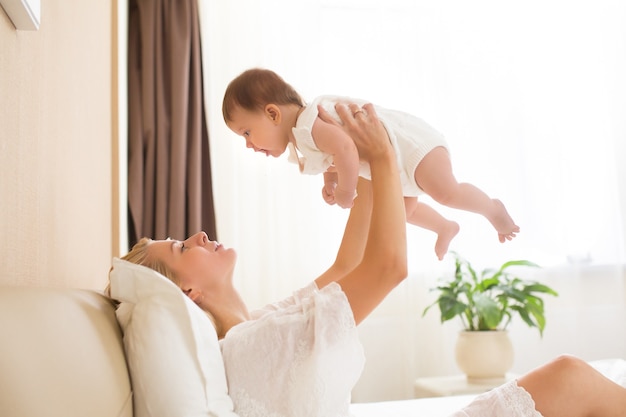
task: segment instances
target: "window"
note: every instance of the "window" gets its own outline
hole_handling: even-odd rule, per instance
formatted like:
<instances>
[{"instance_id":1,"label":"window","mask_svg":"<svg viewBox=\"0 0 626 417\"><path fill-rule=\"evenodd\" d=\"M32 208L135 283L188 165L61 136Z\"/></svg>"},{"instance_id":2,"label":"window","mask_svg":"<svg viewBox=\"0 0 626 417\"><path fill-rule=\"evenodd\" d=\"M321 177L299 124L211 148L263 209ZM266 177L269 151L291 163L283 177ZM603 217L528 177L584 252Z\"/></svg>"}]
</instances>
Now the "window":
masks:
<instances>
[{"instance_id":1,"label":"window","mask_svg":"<svg viewBox=\"0 0 626 417\"><path fill-rule=\"evenodd\" d=\"M326 208L320 198L321 178L305 178L285 160L268 160L247 150L240 139L227 130L221 117L221 96L228 82L244 69L258 65L276 70L307 99L323 94L339 94L362 98L419 115L448 137L457 179L474 183L493 196L503 200L522 231L515 241L501 245L488 222L476 215L440 208L446 215L459 221L462 230L450 247L473 259L525 257L547 266L571 263L624 263L626 184L624 166L626 126L626 84L622 76L626 71L626 4L616 0L602 0L598 2L542 1L512 2L486 1L344 0L270 1L240 1L204 3L203 37L213 155L220 155L213 165L221 174L215 176L217 220L221 236L246 254L247 269L274 277L300 270L302 277L287 279L290 289L294 288L293 279L309 280L331 263L341 235L345 214L340 208ZM409 225L409 248L420 268L438 266L433 252L434 236ZM281 270L267 259L272 255L294 263ZM258 239L268 239L265 249L259 250Z\"/></svg>"}]
</instances>

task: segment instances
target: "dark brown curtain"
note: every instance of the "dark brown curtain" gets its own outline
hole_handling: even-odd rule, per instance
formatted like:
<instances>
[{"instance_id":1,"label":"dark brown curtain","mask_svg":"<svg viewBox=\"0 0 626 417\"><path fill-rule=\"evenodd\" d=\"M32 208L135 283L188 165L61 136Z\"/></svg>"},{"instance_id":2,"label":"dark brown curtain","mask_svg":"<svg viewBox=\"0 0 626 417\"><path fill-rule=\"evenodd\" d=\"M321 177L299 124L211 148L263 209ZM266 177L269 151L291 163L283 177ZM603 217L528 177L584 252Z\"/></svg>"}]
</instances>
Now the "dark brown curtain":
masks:
<instances>
[{"instance_id":1,"label":"dark brown curtain","mask_svg":"<svg viewBox=\"0 0 626 417\"><path fill-rule=\"evenodd\" d=\"M182 239L201 230L205 230L211 239L217 239L215 224L208 136L204 104L199 21L197 0L129 0L128 90L129 100L128 198L129 204L129 243L131 247L140 237Z\"/></svg>"}]
</instances>

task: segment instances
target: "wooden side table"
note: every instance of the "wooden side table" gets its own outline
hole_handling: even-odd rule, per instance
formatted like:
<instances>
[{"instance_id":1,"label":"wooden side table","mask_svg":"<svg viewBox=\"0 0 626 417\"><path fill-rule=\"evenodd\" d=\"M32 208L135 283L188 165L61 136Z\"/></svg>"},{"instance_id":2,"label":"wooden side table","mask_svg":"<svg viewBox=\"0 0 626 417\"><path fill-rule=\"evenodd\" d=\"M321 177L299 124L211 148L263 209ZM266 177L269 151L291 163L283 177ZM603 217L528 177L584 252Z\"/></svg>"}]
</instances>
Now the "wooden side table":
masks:
<instances>
[{"instance_id":1,"label":"wooden side table","mask_svg":"<svg viewBox=\"0 0 626 417\"><path fill-rule=\"evenodd\" d=\"M478 380L468 380L465 375L461 375L438 377L428 377L415 379L414 387L415 397L417 398L450 396L459 395L479 394L490 390L500 385L517 377L517 374L507 374L505 378L498 379Z\"/></svg>"}]
</instances>

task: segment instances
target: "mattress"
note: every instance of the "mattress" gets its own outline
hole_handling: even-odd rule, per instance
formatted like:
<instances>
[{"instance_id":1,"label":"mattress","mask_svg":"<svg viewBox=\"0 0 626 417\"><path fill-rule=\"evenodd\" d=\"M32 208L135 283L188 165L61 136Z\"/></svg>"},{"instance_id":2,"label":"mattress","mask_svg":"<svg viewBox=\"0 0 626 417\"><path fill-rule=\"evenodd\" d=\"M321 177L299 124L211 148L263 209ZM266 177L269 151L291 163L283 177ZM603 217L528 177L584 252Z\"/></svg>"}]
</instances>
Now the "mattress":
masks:
<instances>
[{"instance_id":1,"label":"mattress","mask_svg":"<svg viewBox=\"0 0 626 417\"><path fill-rule=\"evenodd\" d=\"M427 417L447 417L467 404L476 396L473 395L465 395L461 396L457 396L426 398L403 400L366 403L355 403L351 404L351 411L354 417L410 417L422 416Z\"/></svg>"},{"instance_id":2,"label":"mattress","mask_svg":"<svg viewBox=\"0 0 626 417\"><path fill-rule=\"evenodd\" d=\"M366 403L355 403L351 404L351 411L354 417L414 417L418 416L431 417L447 417L461 409L473 399L476 395L463 395L459 396L439 397L389 401ZM617 358L615 359L607 359L588 362L596 369L607 377L623 387L626 387L626 360Z\"/></svg>"}]
</instances>

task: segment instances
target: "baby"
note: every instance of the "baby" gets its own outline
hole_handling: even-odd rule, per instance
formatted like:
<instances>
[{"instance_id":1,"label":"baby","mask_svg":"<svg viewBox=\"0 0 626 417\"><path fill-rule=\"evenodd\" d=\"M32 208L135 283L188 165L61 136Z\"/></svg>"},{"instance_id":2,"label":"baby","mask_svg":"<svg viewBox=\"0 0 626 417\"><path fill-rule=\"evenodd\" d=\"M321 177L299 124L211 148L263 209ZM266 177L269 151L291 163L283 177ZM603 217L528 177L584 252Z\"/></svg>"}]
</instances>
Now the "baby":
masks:
<instances>
[{"instance_id":1,"label":"baby","mask_svg":"<svg viewBox=\"0 0 626 417\"><path fill-rule=\"evenodd\" d=\"M367 101L335 96L320 96L307 105L295 90L273 71L255 68L247 70L231 81L226 90L223 102L223 117L229 128L246 140L246 146L267 156L279 157L289 148L291 161L298 164L303 174L324 174L323 198L329 204L336 204L344 208L352 208L358 176L370 179L369 166L361 161L352 139L341 129L320 119L319 112L325 112L339 120L334 107L339 103L355 103L361 106ZM404 195L407 222L437 233L435 252L440 261L447 252L450 243L459 230L457 223L444 217L430 206L418 200L419 194L426 194L442 205L480 214L494 226L501 243L514 238L520 229L514 222L501 201L490 197L474 185L467 183L458 183L453 173L447 144L443 136L422 120L406 113L375 106L375 110L386 129L397 155Z\"/></svg>"}]
</instances>

